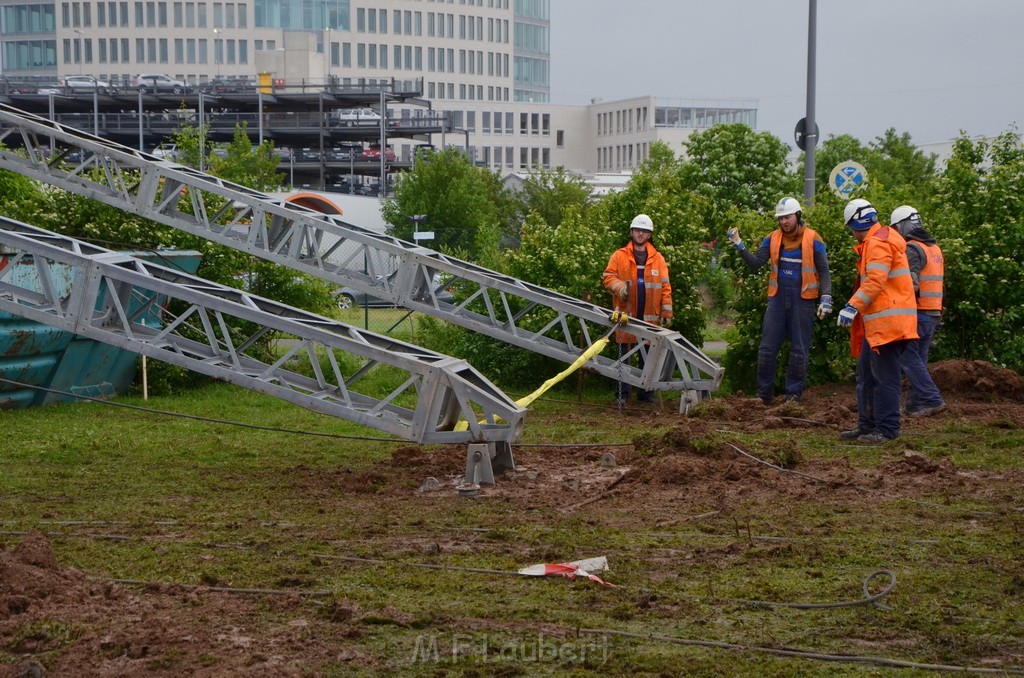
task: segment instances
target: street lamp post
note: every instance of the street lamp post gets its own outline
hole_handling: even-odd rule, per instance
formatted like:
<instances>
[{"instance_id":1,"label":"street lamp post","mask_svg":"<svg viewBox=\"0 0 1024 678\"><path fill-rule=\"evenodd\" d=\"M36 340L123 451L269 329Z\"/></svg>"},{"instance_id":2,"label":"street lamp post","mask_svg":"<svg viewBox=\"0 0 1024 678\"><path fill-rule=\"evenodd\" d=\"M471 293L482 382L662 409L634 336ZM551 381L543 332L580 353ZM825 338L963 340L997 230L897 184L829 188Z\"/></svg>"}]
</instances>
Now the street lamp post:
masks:
<instances>
[{"instance_id":1,"label":"street lamp post","mask_svg":"<svg viewBox=\"0 0 1024 678\"><path fill-rule=\"evenodd\" d=\"M218 37L220 30L214 27L213 32L215 36L214 43L216 76L219 80L220 74L221 52L222 48Z\"/></svg>"},{"instance_id":2,"label":"street lamp post","mask_svg":"<svg viewBox=\"0 0 1024 678\"><path fill-rule=\"evenodd\" d=\"M84 39L82 36L82 31L78 29L73 29L78 38L76 40L77 49L75 50L77 59L79 64L79 75L83 74L84 50Z\"/></svg>"},{"instance_id":3,"label":"street lamp post","mask_svg":"<svg viewBox=\"0 0 1024 678\"><path fill-rule=\"evenodd\" d=\"M324 47L325 71L325 90L330 84L331 80L330 76L331 62L331 33L332 29L329 25L326 29L326 39Z\"/></svg>"}]
</instances>

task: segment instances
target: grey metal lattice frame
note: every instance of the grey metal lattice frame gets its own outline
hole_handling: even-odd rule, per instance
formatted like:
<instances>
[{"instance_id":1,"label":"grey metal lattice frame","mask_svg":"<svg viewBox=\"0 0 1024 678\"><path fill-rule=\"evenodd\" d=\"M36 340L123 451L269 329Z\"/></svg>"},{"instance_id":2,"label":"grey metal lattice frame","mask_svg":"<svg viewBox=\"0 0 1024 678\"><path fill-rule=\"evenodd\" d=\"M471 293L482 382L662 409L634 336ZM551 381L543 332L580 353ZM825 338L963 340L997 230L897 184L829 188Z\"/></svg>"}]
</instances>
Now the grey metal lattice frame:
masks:
<instances>
[{"instance_id":1,"label":"grey metal lattice frame","mask_svg":"<svg viewBox=\"0 0 1024 678\"><path fill-rule=\"evenodd\" d=\"M325 215L154 157L0 104L0 141L9 148L0 150L0 166L41 181L332 282L340 286L348 286L546 356L571 364L613 325L609 310L433 251L418 245L357 227L336 216ZM587 367L603 375L647 389L685 391L684 402L706 397L720 385L724 370L679 333L631 319L630 331L641 339L634 351L645 355L643 370L629 364L630 355L596 356ZM441 302L431 284L435 271L446 274L446 284L461 288L461 303ZM74 151L85 157L75 163L65 160ZM391 270L384 270L378 262L392 261Z\"/></svg>"},{"instance_id":2,"label":"grey metal lattice frame","mask_svg":"<svg viewBox=\"0 0 1024 678\"><path fill-rule=\"evenodd\" d=\"M274 396L309 409L355 422L413 441L424 443L513 443L522 433L525 411L465 362L222 285L5 218L0 218L0 244L9 261L0 271L0 309L33 320ZM256 339L274 331L290 348L272 364L255 355ZM398 375L387 374L397 384L381 397L360 391L366 376L385 366ZM155 303L182 310L158 328L143 322ZM66 294L55 273L58 262L71 268L71 285ZM309 377L288 367L296 357L307 357L315 376ZM36 275L14 275L23 266L30 266ZM460 419L470 423L466 431L453 430ZM232 319L248 321L243 335ZM130 312L132 294L143 300ZM379 379L373 388L383 388Z\"/></svg>"}]
</instances>

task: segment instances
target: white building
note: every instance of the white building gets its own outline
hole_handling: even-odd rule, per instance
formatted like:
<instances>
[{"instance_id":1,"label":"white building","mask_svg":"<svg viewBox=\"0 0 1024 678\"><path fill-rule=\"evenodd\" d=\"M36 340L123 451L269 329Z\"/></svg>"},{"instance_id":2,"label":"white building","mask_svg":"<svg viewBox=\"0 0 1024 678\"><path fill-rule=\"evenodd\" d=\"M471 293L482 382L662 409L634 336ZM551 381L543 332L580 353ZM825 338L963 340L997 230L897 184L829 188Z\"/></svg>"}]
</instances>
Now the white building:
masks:
<instances>
[{"instance_id":1,"label":"white building","mask_svg":"<svg viewBox=\"0 0 1024 678\"><path fill-rule=\"evenodd\" d=\"M579 106L550 105L550 0L197 0L0 0L0 65L10 79L34 77L51 81L69 74L87 74L124 84L140 73L162 73L197 84L221 76L243 76L254 81L262 68L289 85L311 85L419 81L431 110L447 114L452 133L431 143L468 145L475 160L505 174L559 166L585 173L630 171L647 158L653 141L666 141L675 151L692 131L720 122L744 122L756 128L756 101L682 102L647 97ZM394 140L398 157L408 157L416 141ZM285 42L306 52L299 58L284 58ZM304 34L301 39L285 38L292 33Z\"/></svg>"}]
</instances>

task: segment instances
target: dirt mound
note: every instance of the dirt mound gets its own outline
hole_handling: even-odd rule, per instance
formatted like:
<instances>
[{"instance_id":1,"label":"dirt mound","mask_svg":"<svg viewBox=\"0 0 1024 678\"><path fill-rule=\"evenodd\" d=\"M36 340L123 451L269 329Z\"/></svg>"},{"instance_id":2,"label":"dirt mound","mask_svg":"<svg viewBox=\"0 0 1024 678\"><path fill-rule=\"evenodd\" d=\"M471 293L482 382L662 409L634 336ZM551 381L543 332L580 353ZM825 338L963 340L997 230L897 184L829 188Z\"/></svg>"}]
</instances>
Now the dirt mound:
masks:
<instances>
[{"instance_id":1,"label":"dirt mound","mask_svg":"<svg viewBox=\"0 0 1024 678\"><path fill-rule=\"evenodd\" d=\"M122 676L171 675L309 675L309 666L323 666L333 661L353 662L365 668L373 664L350 640L359 636L362 625L379 623L390 611L363 613L356 604L332 597L324 607L333 613L327 618L300 595L250 596L170 584L154 584L135 589L92 577L60 565L46 536L31 531L14 548L0 551L0 653L10 664L0 659L0 675L118 675ZM394 612L395 623L407 623L407 619Z\"/></svg>"},{"instance_id":2,"label":"dirt mound","mask_svg":"<svg viewBox=\"0 0 1024 678\"><path fill-rule=\"evenodd\" d=\"M49 540L38 531L31 531L12 551L0 551L0 612L22 613L39 600L59 595L68 589L81 583L83 578L78 572L62 570L58 564Z\"/></svg>"},{"instance_id":3,"label":"dirt mound","mask_svg":"<svg viewBox=\"0 0 1024 678\"><path fill-rule=\"evenodd\" d=\"M1024 378L1011 370L998 367L984 361L976 360L972 361L959 359L939 362L931 365L929 369L936 384L943 393L950 391L963 393L972 392L978 394L994 394L1024 403Z\"/></svg>"}]
</instances>

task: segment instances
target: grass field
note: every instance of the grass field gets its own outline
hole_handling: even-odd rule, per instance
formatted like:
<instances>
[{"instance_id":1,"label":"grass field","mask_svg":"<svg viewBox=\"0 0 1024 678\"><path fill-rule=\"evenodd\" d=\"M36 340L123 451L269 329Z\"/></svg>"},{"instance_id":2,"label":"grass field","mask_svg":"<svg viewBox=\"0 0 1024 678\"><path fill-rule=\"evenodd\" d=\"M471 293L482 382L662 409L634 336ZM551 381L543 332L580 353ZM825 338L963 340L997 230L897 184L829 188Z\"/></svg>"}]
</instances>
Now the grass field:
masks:
<instances>
[{"instance_id":1,"label":"grass field","mask_svg":"<svg viewBox=\"0 0 1024 678\"><path fill-rule=\"evenodd\" d=\"M332 436L379 437L375 432L222 384L180 397L118 400L126 404L277 429L265 430L91 403L0 413L8 437L0 467L0 666L36 661L58 675L108 673L123 675L374 675L536 675L927 675L932 665L1024 674L1024 487L1019 467L1024 445L1020 403L981 393L953 399L945 416L908 423L904 437L881 448L839 444L834 433L851 419L852 388L820 388L794 411L763 410L737 398L716 399L684 418L670 401L655 409L609 408L610 393L594 380L583 401L558 393L532 407L514 471L474 498L457 495L466 450ZM14 595L15 550L31 530L43 533L60 567L46 596ZM522 566L607 556L609 588L592 581L510 576ZM733 446L803 475L765 466L730 452ZM440 480L439 492L418 490L428 476ZM86 584L64 571L69 567L89 576ZM875 606L863 600L892 588ZM274 590L261 596L238 589Z\"/></svg>"}]
</instances>

